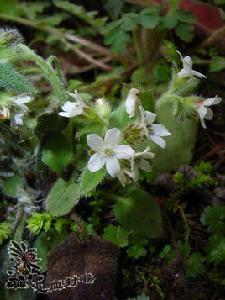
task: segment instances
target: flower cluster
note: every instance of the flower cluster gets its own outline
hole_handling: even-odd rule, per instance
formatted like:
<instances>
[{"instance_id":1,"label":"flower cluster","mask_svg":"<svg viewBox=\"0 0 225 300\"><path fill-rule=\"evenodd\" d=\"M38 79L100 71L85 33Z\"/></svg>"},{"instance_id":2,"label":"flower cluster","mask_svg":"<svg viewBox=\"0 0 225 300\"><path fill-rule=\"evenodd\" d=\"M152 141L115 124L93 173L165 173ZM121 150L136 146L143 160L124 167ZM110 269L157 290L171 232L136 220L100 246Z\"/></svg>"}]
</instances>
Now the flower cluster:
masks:
<instances>
[{"instance_id":1,"label":"flower cluster","mask_svg":"<svg viewBox=\"0 0 225 300\"><path fill-rule=\"evenodd\" d=\"M203 127L203 128L207 128L205 123L205 119L210 120L212 120L213 116L213 114L212 110L210 106L218 104L222 101L222 99L216 96L213 98L201 99L198 97L193 97L193 107L196 112L198 115L200 120ZM192 65L193 65L191 57L189 56L182 57L181 53L178 51L176 52L181 56L181 60L183 64L183 68L177 73L177 77L179 78L194 77L202 78L206 78L206 76L201 73L196 71L192 69Z\"/></svg>"},{"instance_id":2,"label":"flower cluster","mask_svg":"<svg viewBox=\"0 0 225 300\"><path fill-rule=\"evenodd\" d=\"M97 99L94 105L85 102L77 91L66 94L66 99L60 108L59 115L64 118L71 119L75 117L82 117L83 125L90 124L96 121L99 126L92 125L93 131L85 131L87 134L87 144L90 148L91 155L87 165L89 172L96 172L105 167L109 175L114 178L117 177L122 184L125 184L131 180L138 180L140 170L151 171L151 167L150 160L154 159L155 155L152 151L152 145L155 144L163 149L166 147L166 140L172 133L162 124L157 124L157 115L153 112L145 110L141 101L141 94L139 89L133 87L129 91L127 97L122 105L122 110L125 114L119 118L128 120L121 127L110 123L111 117L116 115L117 111L113 111L108 101L104 98ZM160 99L168 97L182 102L182 105L191 108L198 116L203 127L206 128L205 119L211 120L213 116L211 106L220 103L222 99L218 97L203 99L196 96L187 97L183 96L177 92L179 86L189 84L193 81L193 77L206 78L203 74L192 69L192 60L190 56L183 57L179 51L177 51L181 58L183 65L181 70L177 71L168 90ZM12 97L10 105L0 105L0 119L11 119L11 125L18 127L22 125L25 114L30 110L27 105L32 100L31 96L25 94ZM58 106L54 109L58 110Z\"/></svg>"}]
</instances>

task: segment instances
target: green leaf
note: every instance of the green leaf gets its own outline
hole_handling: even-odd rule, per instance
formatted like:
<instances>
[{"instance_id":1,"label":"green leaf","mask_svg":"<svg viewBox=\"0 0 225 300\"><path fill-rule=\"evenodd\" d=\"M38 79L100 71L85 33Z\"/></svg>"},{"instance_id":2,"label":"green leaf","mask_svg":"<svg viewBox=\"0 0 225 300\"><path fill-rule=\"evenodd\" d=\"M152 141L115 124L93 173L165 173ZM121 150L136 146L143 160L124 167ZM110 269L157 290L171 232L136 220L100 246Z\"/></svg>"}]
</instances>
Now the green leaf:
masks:
<instances>
[{"instance_id":1,"label":"green leaf","mask_svg":"<svg viewBox=\"0 0 225 300\"><path fill-rule=\"evenodd\" d=\"M141 257L146 255L147 254L147 250L141 245L133 245L129 247L127 251L127 252L130 258L131 257L137 259Z\"/></svg>"},{"instance_id":2,"label":"green leaf","mask_svg":"<svg viewBox=\"0 0 225 300\"><path fill-rule=\"evenodd\" d=\"M147 238L155 238L160 236L161 232L161 216L160 209L150 194L142 190L136 189L129 193L129 197L125 198L119 198L117 203L114 209L115 216L118 221L126 230L131 231L135 234Z\"/></svg>"},{"instance_id":3,"label":"green leaf","mask_svg":"<svg viewBox=\"0 0 225 300\"><path fill-rule=\"evenodd\" d=\"M155 155L153 162L153 169L162 172L167 171L176 170L182 165L189 164L192 158L192 153L195 143L196 139L197 125L197 121L193 119L185 117L181 120L177 120L174 115L174 111L175 99L172 97L164 97L157 101L155 107L155 111L157 115L157 123L163 124L167 128L171 134L170 136L163 138L166 142L166 149L162 149L157 145L153 143L150 144L151 150ZM176 150L179 149L179 152Z\"/></svg>"},{"instance_id":4,"label":"green leaf","mask_svg":"<svg viewBox=\"0 0 225 300\"><path fill-rule=\"evenodd\" d=\"M185 262L185 268L187 276L191 278L196 278L197 276L205 271L205 267L204 262L205 264L205 259L200 253L196 252L194 252Z\"/></svg>"},{"instance_id":5,"label":"green leaf","mask_svg":"<svg viewBox=\"0 0 225 300\"><path fill-rule=\"evenodd\" d=\"M151 29L155 28L158 23L159 23L160 19L159 10L154 9L150 8L151 9L145 9L139 14L138 19L138 23L143 26L143 27L147 29Z\"/></svg>"},{"instance_id":6,"label":"green leaf","mask_svg":"<svg viewBox=\"0 0 225 300\"><path fill-rule=\"evenodd\" d=\"M136 17L136 15L132 13L131 13L124 15L124 17L123 18L120 26L122 30L128 31L132 31L136 26L137 22Z\"/></svg>"},{"instance_id":7,"label":"green leaf","mask_svg":"<svg viewBox=\"0 0 225 300\"><path fill-rule=\"evenodd\" d=\"M51 169L56 172L59 172L68 165L71 160L73 155L72 148L71 144L70 143L65 136L59 133L52 133L48 138L43 148L42 153L41 159L43 163L44 163Z\"/></svg>"},{"instance_id":8,"label":"green leaf","mask_svg":"<svg viewBox=\"0 0 225 300\"><path fill-rule=\"evenodd\" d=\"M129 242L128 240L129 236L129 232L119 226L117 227L113 225L110 225L104 229L104 231L103 238L122 248L128 246Z\"/></svg>"},{"instance_id":9,"label":"green leaf","mask_svg":"<svg viewBox=\"0 0 225 300\"><path fill-rule=\"evenodd\" d=\"M97 12L93 11L91 12L87 12L83 6L78 5L74 3L71 3L68 1L54 0L54 5L59 8L63 9L67 12L79 18L88 24L89 24L95 28L101 28L105 23L106 19L104 18L96 18L96 16Z\"/></svg>"},{"instance_id":10,"label":"green leaf","mask_svg":"<svg viewBox=\"0 0 225 300\"><path fill-rule=\"evenodd\" d=\"M55 183L49 193L47 199L47 208L52 216L56 217L58 216L62 216L70 212L77 202L79 201L78 186L75 182L65 182L63 179L59 178Z\"/></svg>"},{"instance_id":11,"label":"green leaf","mask_svg":"<svg viewBox=\"0 0 225 300\"><path fill-rule=\"evenodd\" d=\"M116 110L111 113L109 121L110 128L117 127L115 128L122 129L124 128L131 122L123 104L116 109Z\"/></svg>"},{"instance_id":12,"label":"green leaf","mask_svg":"<svg viewBox=\"0 0 225 300\"><path fill-rule=\"evenodd\" d=\"M10 224L6 222L2 222L1 224L0 222L0 245L2 244L4 240L8 239L11 234L12 229L11 228Z\"/></svg>"},{"instance_id":13,"label":"green leaf","mask_svg":"<svg viewBox=\"0 0 225 300\"><path fill-rule=\"evenodd\" d=\"M10 178L5 181L4 180L3 187L3 193L10 197L16 197L18 188L21 184L22 183L22 179L18 176L16 175Z\"/></svg>"},{"instance_id":14,"label":"green leaf","mask_svg":"<svg viewBox=\"0 0 225 300\"><path fill-rule=\"evenodd\" d=\"M34 234L39 234L42 229L46 230L44 231L46 232L50 230L51 225L52 217L48 212L43 212L45 213L33 213L29 219L27 221L28 225L27 226L30 231Z\"/></svg>"},{"instance_id":15,"label":"green leaf","mask_svg":"<svg viewBox=\"0 0 225 300\"><path fill-rule=\"evenodd\" d=\"M210 62L210 64L209 71L212 72L219 72L223 70L224 68L225 70L225 62L224 57L220 56L214 56Z\"/></svg>"},{"instance_id":16,"label":"green leaf","mask_svg":"<svg viewBox=\"0 0 225 300\"><path fill-rule=\"evenodd\" d=\"M178 24L175 29L175 32L178 37L182 40L186 42L190 42L192 39L194 35L193 34L193 27L194 29L193 25L187 24Z\"/></svg>"},{"instance_id":17,"label":"green leaf","mask_svg":"<svg viewBox=\"0 0 225 300\"><path fill-rule=\"evenodd\" d=\"M31 84L27 78L20 74L9 64L0 63L0 87L5 89L11 92L20 93L28 93L32 94L36 91L32 84Z\"/></svg>"},{"instance_id":18,"label":"green leaf","mask_svg":"<svg viewBox=\"0 0 225 300\"><path fill-rule=\"evenodd\" d=\"M104 6L105 9L111 18L114 19L118 17L124 5L124 0L106 0Z\"/></svg>"},{"instance_id":19,"label":"green leaf","mask_svg":"<svg viewBox=\"0 0 225 300\"><path fill-rule=\"evenodd\" d=\"M91 172L86 168L83 172L79 184L79 195L87 197L92 192L96 189L97 185L101 183L106 175L106 170L104 169L102 169L95 173Z\"/></svg>"},{"instance_id":20,"label":"green leaf","mask_svg":"<svg viewBox=\"0 0 225 300\"><path fill-rule=\"evenodd\" d=\"M107 172L103 169L98 171L99 172L92 173L86 169L85 169L82 174L80 179L78 183L72 182L72 178L70 182L66 182L60 178L56 181L49 193L47 200L47 208L50 212L52 216L62 216L70 212L74 206L78 203L81 197L86 197L90 196L90 193L94 191L98 184L102 182Z\"/></svg>"},{"instance_id":21,"label":"green leaf","mask_svg":"<svg viewBox=\"0 0 225 300\"><path fill-rule=\"evenodd\" d=\"M105 39L105 44L111 46L113 51L118 52L123 51L125 50L127 45L130 40L130 35L125 31L120 28L115 28L114 30L110 31L107 35Z\"/></svg>"}]
</instances>

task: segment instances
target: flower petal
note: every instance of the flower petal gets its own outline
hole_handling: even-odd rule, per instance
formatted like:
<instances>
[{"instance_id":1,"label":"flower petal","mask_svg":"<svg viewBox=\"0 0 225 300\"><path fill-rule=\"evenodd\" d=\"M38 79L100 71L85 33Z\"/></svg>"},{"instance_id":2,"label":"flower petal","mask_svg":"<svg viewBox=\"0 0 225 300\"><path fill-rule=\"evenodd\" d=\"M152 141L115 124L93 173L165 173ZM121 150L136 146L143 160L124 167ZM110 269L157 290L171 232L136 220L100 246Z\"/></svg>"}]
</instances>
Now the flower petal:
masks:
<instances>
[{"instance_id":1,"label":"flower petal","mask_svg":"<svg viewBox=\"0 0 225 300\"><path fill-rule=\"evenodd\" d=\"M156 114L154 113L148 112L150 111L145 111L145 123L147 124L151 124L155 121L156 117Z\"/></svg>"},{"instance_id":2,"label":"flower petal","mask_svg":"<svg viewBox=\"0 0 225 300\"><path fill-rule=\"evenodd\" d=\"M171 134L164 125L160 124L152 124L152 126L151 126L154 132L154 135L163 136L167 136L171 135Z\"/></svg>"},{"instance_id":3,"label":"flower petal","mask_svg":"<svg viewBox=\"0 0 225 300\"><path fill-rule=\"evenodd\" d=\"M113 147L113 150L115 153L116 158L121 159L129 159L133 157L135 153L133 149L128 145L118 145Z\"/></svg>"},{"instance_id":4,"label":"flower petal","mask_svg":"<svg viewBox=\"0 0 225 300\"><path fill-rule=\"evenodd\" d=\"M129 116L129 118L130 118L134 117L135 113L135 108L137 100L137 95L139 92L139 90L135 88L131 88L133 89L130 89L127 97L125 101L125 107L126 111Z\"/></svg>"},{"instance_id":5,"label":"flower petal","mask_svg":"<svg viewBox=\"0 0 225 300\"><path fill-rule=\"evenodd\" d=\"M222 100L222 98L215 96L217 97L211 98L206 99L203 103L204 106L209 106L219 104Z\"/></svg>"},{"instance_id":6,"label":"flower petal","mask_svg":"<svg viewBox=\"0 0 225 300\"><path fill-rule=\"evenodd\" d=\"M116 128L112 128L114 129L109 129L106 133L104 140L105 144L112 145L118 145L119 141L120 143L121 134L120 130Z\"/></svg>"},{"instance_id":7,"label":"flower petal","mask_svg":"<svg viewBox=\"0 0 225 300\"><path fill-rule=\"evenodd\" d=\"M211 108L208 108L207 111L207 115L206 113L205 119L210 120L214 119L213 118L213 112Z\"/></svg>"},{"instance_id":8,"label":"flower petal","mask_svg":"<svg viewBox=\"0 0 225 300\"><path fill-rule=\"evenodd\" d=\"M102 152L103 148L103 139L99 136L96 134L91 134L87 136L87 145L95 151L98 152Z\"/></svg>"},{"instance_id":9,"label":"flower petal","mask_svg":"<svg viewBox=\"0 0 225 300\"><path fill-rule=\"evenodd\" d=\"M150 135L149 138L158 145L162 148L165 148L165 142L160 136L156 135Z\"/></svg>"},{"instance_id":10,"label":"flower petal","mask_svg":"<svg viewBox=\"0 0 225 300\"><path fill-rule=\"evenodd\" d=\"M192 70L191 73L192 75L200 78L208 78L206 76L199 72Z\"/></svg>"},{"instance_id":11,"label":"flower petal","mask_svg":"<svg viewBox=\"0 0 225 300\"><path fill-rule=\"evenodd\" d=\"M190 76L190 72L186 71L185 69L181 69L177 74L178 77L181 78L189 77Z\"/></svg>"},{"instance_id":12,"label":"flower petal","mask_svg":"<svg viewBox=\"0 0 225 300\"><path fill-rule=\"evenodd\" d=\"M21 95L14 97L14 102L19 105L22 104L29 103L31 100L32 99L31 96L27 95Z\"/></svg>"},{"instance_id":13,"label":"flower petal","mask_svg":"<svg viewBox=\"0 0 225 300\"><path fill-rule=\"evenodd\" d=\"M106 167L107 171L110 175L112 177L116 177L118 176L120 171L120 167L118 159L114 157L111 157L106 159Z\"/></svg>"},{"instance_id":14,"label":"flower petal","mask_svg":"<svg viewBox=\"0 0 225 300\"><path fill-rule=\"evenodd\" d=\"M199 105L197 108L197 112L199 115L200 119L204 119L207 114L207 109L208 111L207 107L206 107L203 105Z\"/></svg>"},{"instance_id":15,"label":"flower petal","mask_svg":"<svg viewBox=\"0 0 225 300\"><path fill-rule=\"evenodd\" d=\"M90 172L96 172L103 168L104 164L105 164L105 160L103 156L97 153L95 153L95 154L91 156L88 162L87 166Z\"/></svg>"}]
</instances>

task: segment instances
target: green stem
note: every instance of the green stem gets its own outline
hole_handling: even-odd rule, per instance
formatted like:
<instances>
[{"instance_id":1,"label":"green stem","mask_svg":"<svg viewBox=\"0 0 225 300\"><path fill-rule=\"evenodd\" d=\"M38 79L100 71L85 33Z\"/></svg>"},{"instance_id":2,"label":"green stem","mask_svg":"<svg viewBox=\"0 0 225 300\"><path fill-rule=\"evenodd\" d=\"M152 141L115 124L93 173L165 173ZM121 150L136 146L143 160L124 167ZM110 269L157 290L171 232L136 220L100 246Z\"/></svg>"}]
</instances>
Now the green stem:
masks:
<instances>
[{"instance_id":1,"label":"green stem","mask_svg":"<svg viewBox=\"0 0 225 300\"><path fill-rule=\"evenodd\" d=\"M17 45L18 49L24 53L24 59L34 62L40 68L45 79L49 81L52 87L55 94L60 101L61 102L65 102L66 96L65 88L60 80L56 75L54 70L44 59L39 56L35 54L35 52L30 49L26 46L22 44Z\"/></svg>"},{"instance_id":2,"label":"green stem","mask_svg":"<svg viewBox=\"0 0 225 300\"><path fill-rule=\"evenodd\" d=\"M16 219L14 225L14 235L13 239L17 241L21 241L23 237L24 230L26 217L24 210L24 207L21 205L18 210L17 212Z\"/></svg>"}]
</instances>

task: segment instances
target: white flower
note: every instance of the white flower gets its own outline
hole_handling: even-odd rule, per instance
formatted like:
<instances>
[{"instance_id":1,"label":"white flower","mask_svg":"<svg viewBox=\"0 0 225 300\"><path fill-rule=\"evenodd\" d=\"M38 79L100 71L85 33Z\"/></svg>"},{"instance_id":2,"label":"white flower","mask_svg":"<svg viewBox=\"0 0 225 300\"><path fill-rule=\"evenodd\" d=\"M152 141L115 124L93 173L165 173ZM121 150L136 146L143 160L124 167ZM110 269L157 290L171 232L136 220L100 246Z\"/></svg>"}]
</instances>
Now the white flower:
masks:
<instances>
[{"instance_id":1,"label":"white flower","mask_svg":"<svg viewBox=\"0 0 225 300\"><path fill-rule=\"evenodd\" d=\"M59 115L67 118L71 118L76 116L78 115L82 115L84 112L84 108L87 106L81 98L79 94L75 91L75 93L68 93L70 96L76 100L76 102L73 102L69 101L65 102L61 109L64 111L62 112L60 112Z\"/></svg>"},{"instance_id":2,"label":"white flower","mask_svg":"<svg viewBox=\"0 0 225 300\"><path fill-rule=\"evenodd\" d=\"M13 97L13 100L14 102L20 110L21 112L25 112L29 110L27 106L25 105L28 103L32 100L32 97L28 95L20 95Z\"/></svg>"},{"instance_id":3,"label":"white flower","mask_svg":"<svg viewBox=\"0 0 225 300\"><path fill-rule=\"evenodd\" d=\"M13 117L11 121L11 124L16 127L20 126L18 125L23 125L23 119L24 115L29 109L26 104L30 102L32 99L32 97L28 95L20 95L13 97L13 101L16 106L16 112Z\"/></svg>"},{"instance_id":4,"label":"white flower","mask_svg":"<svg viewBox=\"0 0 225 300\"><path fill-rule=\"evenodd\" d=\"M165 148L165 141L160 137L164 136L168 136L172 134L167 130L165 126L161 124L153 124L156 118L156 114L152 113L148 111L144 111L143 107L139 106L141 117L141 122L140 124L143 130L144 135L162 148Z\"/></svg>"},{"instance_id":5,"label":"white flower","mask_svg":"<svg viewBox=\"0 0 225 300\"><path fill-rule=\"evenodd\" d=\"M125 101L125 107L126 111L129 116L129 118L130 118L134 117L135 113L135 108L137 100L137 95L139 92L139 90L135 88L131 88L129 91L128 95Z\"/></svg>"},{"instance_id":6,"label":"white flower","mask_svg":"<svg viewBox=\"0 0 225 300\"><path fill-rule=\"evenodd\" d=\"M144 171L146 172L150 172L152 169L150 163L146 160L152 159L155 157L154 153L150 152L150 148L148 146L143 152L139 152L135 153L131 160L131 173L129 174L127 173L128 175L134 179L134 181L137 181L139 177L139 169Z\"/></svg>"},{"instance_id":7,"label":"white flower","mask_svg":"<svg viewBox=\"0 0 225 300\"><path fill-rule=\"evenodd\" d=\"M106 165L107 172L113 177L117 177L120 171L120 167L119 160L122 159L131 159L134 154L134 150L128 145L119 145L121 137L120 129L114 128L110 129L106 132L104 140L96 134L91 134L87 136L87 142L88 146L92 148L96 153L92 155L88 163L88 169L92 172L96 172L101 169Z\"/></svg>"},{"instance_id":8,"label":"white flower","mask_svg":"<svg viewBox=\"0 0 225 300\"><path fill-rule=\"evenodd\" d=\"M19 113L15 114L12 120L12 125L16 127L20 126L18 125L23 125L23 121L24 113L22 112L23 113Z\"/></svg>"},{"instance_id":9,"label":"white flower","mask_svg":"<svg viewBox=\"0 0 225 300\"><path fill-rule=\"evenodd\" d=\"M201 78L206 78L206 76L199 72L192 70L192 60L190 56L185 56L184 58L178 50L176 52L180 55L182 63L183 63L183 67L180 72L178 72L177 76L181 78L195 76Z\"/></svg>"},{"instance_id":10,"label":"white flower","mask_svg":"<svg viewBox=\"0 0 225 300\"><path fill-rule=\"evenodd\" d=\"M203 100L198 103L197 102L197 107L196 109L198 114L200 118L201 123L203 127L203 128L207 128L205 123L205 119L210 120L212 120L213 116L213 113L211 108L210 107L210 106L218 104L222 101L222 98L220 98L216 96L217 97L211 98L210 98Z\"/></svg>"}]
</instances>

